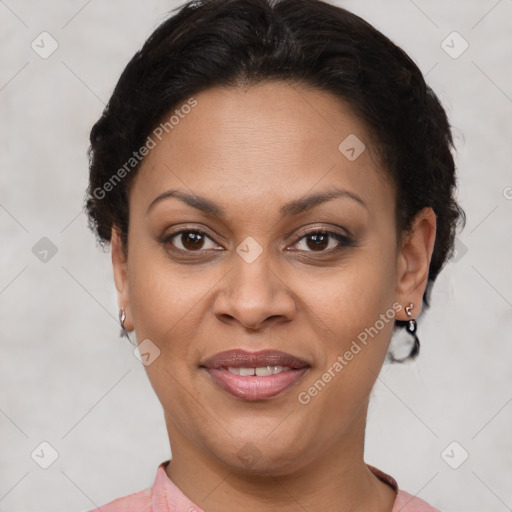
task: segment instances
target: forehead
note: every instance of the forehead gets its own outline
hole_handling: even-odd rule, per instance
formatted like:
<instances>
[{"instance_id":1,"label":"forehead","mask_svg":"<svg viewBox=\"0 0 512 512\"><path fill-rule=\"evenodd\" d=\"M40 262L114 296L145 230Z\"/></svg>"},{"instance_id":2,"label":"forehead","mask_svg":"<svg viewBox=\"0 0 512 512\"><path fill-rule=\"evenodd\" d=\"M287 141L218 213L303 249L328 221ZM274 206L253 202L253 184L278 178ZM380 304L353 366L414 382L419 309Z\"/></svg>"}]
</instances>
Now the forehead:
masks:
<instances>
[{"instance_id":1,"label":"forehead","mask_svg":"<svg viewBox=\"0 0 512 512\"><path fill-rule=\"evenodd\" d=\"M151 135L156 143L142 163L134 182L131 201L147 205L158 195L169 189L176 188L222 200L227 207L234 202L234 195L250 209L257 202L260 206L262 197L267 201L299 197L317 188L324 190L330 186L340 186L358 193L371 205L389 202L394 194L384 171L373 156L373 146L364 124L351 110L348 104L328 92L315 90L301 85L282 82L265 82L256 86L231 88L212 88L193 96L195 107L181 110L179 104L167 117L173 116L173 122L157 137Z\"/></svg>"}]
</instances>

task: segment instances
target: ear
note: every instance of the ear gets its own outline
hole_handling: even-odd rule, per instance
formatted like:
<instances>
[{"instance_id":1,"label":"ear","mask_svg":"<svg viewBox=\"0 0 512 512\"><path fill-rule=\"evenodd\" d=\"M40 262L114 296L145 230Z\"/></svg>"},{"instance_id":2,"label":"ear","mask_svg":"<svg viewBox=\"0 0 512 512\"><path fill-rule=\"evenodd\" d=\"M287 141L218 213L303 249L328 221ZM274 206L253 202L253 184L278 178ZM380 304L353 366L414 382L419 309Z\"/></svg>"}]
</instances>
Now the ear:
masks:
<instances>
[{"instance_id":1,"label":"ear","mask_svg":"<svg viewBox=\"0 0 512 512\"><path fill-rule=\"evenodd\" d=\"M119 308L125 308L126 318L124 322L124 326L127 331L133 331L134 329L130 307L130 302L129 287L127 271L127 259L125 255L119 231L113 226L111 234L111 252L113 268L114 279L117 292L118 302Z\"/></svg>"},{"instance_id":2,"label":"ear","mask_svg":"<svg viewBox=\"0 0 512 512\"><path fill-rule=\"evenodd\" d=\"M423 297L428 280L428 276L436 235L436 216L432 208L428 207L421 210L416 216L410 232L406 234L399 253L397 263L397 298L404 308L397 317L400 320L408 320L405 310L406 306L413 302L412 318L416 318L420 314L423 304Z\"/></svg>"}]
</instances>

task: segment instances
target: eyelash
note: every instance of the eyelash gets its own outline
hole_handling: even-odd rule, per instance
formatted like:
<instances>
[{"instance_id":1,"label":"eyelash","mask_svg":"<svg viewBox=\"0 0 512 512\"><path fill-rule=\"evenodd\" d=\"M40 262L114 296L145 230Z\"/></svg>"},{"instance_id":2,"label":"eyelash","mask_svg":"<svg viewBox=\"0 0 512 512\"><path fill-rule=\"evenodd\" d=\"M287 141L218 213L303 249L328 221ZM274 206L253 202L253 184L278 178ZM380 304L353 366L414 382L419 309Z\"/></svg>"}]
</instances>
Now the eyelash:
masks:
<instances>
[{"instance_id":1,"label":"eyelash","mask_svg":"<svg viewBox=\"0 0 512 512\"><path fill-rule=\"evenodd\" d=\"M319 229L313 229L297 236L293 244L294 246L300 241L310 236L317 235L317 234L330 236L341 244L333 249L318 251L306 251L304 252L323 254L331 254L347 247L353 246L353 240L349 237L336 232L318 228ZM180 249L171 244L171 240L179 235L186 233L192 233L199 234L208 238L213 241L209 234L202 230L195 228L193 229L184 229L173 233L163 238L160 242L165 246L170 246L173 251L177 251L183 253L203 253L211 251L209 250L204 250L200 249L195 251Z\"/></svg>"}]
</instances>

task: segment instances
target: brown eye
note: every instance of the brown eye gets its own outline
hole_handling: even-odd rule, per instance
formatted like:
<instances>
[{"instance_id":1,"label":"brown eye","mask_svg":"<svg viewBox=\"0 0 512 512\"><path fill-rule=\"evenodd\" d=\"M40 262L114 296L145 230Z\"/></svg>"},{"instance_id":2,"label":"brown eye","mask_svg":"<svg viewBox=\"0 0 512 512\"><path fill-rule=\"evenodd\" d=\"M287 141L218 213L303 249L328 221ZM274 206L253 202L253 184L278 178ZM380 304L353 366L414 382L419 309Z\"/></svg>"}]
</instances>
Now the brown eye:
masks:
<instances>
[{"instance_id":1,"label":"brown eye","mask_svg":"<svg viewBox=\"0 0 512 512\"><path fill-rule=\"evenodd\" d=\"M311 231L301 236L295 244L296 245L304 241L306 248L299 249L308 252L332 252L330 251L339 249L343 246L347 246L351 244L351 240L347 237L336 232L321 230L314 230L316 231ZM334 247L328 245L333 238L339 244L333 243Z\"/></svg>"},{"instance_id":2,"label":"brown eye","mask_svg":"<svg viewBox=\"0 0 512 512\"><path fill-rule=\"evenodd\" d=\"M205 240L208 239L213 243L213 247L209 247L214 249L215 245L212 240L205 232L198 230L190 230L184 230L174 233L166 238L164 241L165 244L169 244L179 250L189 252L194 252L208 249L205 245Z\"/></svg>"}]
</instances>

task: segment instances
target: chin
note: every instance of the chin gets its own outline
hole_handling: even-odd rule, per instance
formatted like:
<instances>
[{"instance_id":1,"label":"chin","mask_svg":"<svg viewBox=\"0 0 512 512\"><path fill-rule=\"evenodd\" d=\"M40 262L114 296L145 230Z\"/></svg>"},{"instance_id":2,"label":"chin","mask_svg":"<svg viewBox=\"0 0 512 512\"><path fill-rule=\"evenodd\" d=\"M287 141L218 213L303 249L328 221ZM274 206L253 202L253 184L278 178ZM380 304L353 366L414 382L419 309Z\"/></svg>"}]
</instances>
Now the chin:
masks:
<instances>
[{"instance_id":1,"label":"chin","mask_svg":"<svg viewBox=\"0 0 512 512\"><path fill-rule=\"evenodd\" d=\"M236 448L228 453L217 454L217 458L238 473L245 473L254 476L258 475L265 476L281 476L289 474L298 469L297 461L303 466L305 457L301 451L297 449L297 445L293 443L288 443L284 446L282 441L278 442L271 442L264 436L260 436L261 441L247 440L248 441L240 440L232 443Z\"/></svg>"}]
</instances>

